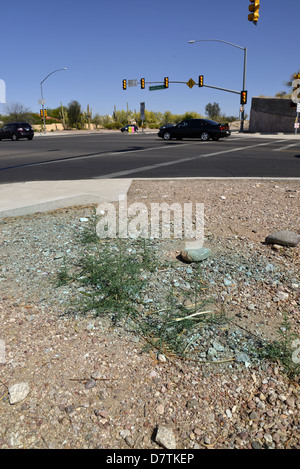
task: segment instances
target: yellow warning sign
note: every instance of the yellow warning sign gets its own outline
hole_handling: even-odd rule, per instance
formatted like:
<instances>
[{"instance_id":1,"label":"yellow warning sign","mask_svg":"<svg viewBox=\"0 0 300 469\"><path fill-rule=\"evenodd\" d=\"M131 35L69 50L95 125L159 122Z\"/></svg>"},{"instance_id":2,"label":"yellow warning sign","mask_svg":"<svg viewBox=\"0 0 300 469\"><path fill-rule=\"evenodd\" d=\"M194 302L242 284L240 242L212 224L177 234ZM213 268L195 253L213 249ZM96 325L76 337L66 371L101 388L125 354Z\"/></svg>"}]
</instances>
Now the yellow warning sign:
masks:
<instances>
[{"instance_id":1,"label":"yellow warning sign","mask_svg":"<svg viewBox=\"0 0 300 469\"><path fill-rule=\"evenodd\" d=\"M196 84L194 80L191 78L190 79L187 83L187 85L191 88Z\"/></svg>"}]
</instances>

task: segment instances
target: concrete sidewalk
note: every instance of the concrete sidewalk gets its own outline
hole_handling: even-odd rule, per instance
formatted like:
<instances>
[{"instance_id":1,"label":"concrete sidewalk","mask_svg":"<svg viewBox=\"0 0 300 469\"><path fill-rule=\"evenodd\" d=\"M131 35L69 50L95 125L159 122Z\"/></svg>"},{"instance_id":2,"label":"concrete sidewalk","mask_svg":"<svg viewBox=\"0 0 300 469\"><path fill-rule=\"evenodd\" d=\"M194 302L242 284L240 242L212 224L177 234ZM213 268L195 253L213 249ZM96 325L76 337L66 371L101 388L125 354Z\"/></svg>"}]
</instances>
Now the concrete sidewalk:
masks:
<instances>
[{"instance_id":1,"label":"concrete sidewalk","mask_svg":"<svg viewBox=\"0 0 300 469\"><path fill-rule=\"evenodd\" d=\"M77 205L94 204L99 204L103 202L119 201L119 195L126 194L131 184L131 179L124 179L106 180L49 181L38 181L7 184L0 185L0 218L18 216L32 214L38 212L44 212Z\"/></svg>"}]
</instances>

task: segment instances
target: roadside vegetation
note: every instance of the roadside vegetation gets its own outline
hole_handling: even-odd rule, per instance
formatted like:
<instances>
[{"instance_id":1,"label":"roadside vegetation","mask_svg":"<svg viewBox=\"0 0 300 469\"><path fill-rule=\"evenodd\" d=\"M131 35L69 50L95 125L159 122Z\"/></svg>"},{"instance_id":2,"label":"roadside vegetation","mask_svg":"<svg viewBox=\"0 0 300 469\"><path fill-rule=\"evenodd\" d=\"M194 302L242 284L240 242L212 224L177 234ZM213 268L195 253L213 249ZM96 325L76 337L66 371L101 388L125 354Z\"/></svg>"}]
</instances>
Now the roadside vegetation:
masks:
<instances>
[{"instance_id":1,"label":"roadside vegetation","mask_svg":"<svg viewBox=\"0 0 300 469\"><path fill-rule=\"evenodd\" d=\"M194 263L189 269L189 287L184 286L184 282L168 282L163 274L172 270L169 262L162 259L153 248L151 241L142 238L132 239L111 238L99 239L96 233L97 217L95 213L80 236L82 251L79 261L68 263L66 259L56 278L56 287L70 285L77 290L76 300L70 304L69 312L89 316L99 316L108 318L114 326L123 327L141 337L145 344L145 349L154 351L171 359L175 357L210 364L210 358L198 353L204 343L211 341L213 336L218 339L227 329L239 327L228 313L226 301L217 301L206 295L207 286L205 280L205 276L200 263ZM295 336L286 315L278 328L278 337L271 343L242 328L241 333L252 340L243 349L255 360L280 363L291 380L299 376L300 368L299 357L295 359ZM230 337L239 334L228 334L229 356L225 355L224 359L211 361L215 364L235 361L234 354L234 344L230 342ZM151 294L154 285L155 299Z\"/></svg>"},{"instance_id":2,"label":"roadside vegetation","mask_svg":"<svg viewBox=\"0 0 300 469\"><path fill-rule=\"evenodd\" d=\"M90 123L97 129L101 128L114 130L119 129L129 123L136 123L139 127L143 126L152 129L156 129L165 124L171 123L176 124L183 120L193 118L207 118L221 122L231 122L239 119L235 116L227 116L222 114L218 103L208 103L205 108L205 117L195 111L187 111L183 114L174 114L167 110L163 113L154 111L145 110L145 121L142 123L139 112L135 110L117 110L115 107L111 115L101 115L98 113L93 114L89 107L84 111L78 101L73 100L66 106L62 105L54 109L47 108L46 124L62 123L65 129L87 129ZM0 115L0 122L4 123L23 121L30 123L32 125L42 125L43 121L42 117L37 113L32 112L21 104L17 103L6 104L5 114Z\"/></svg>"}]
</instances>

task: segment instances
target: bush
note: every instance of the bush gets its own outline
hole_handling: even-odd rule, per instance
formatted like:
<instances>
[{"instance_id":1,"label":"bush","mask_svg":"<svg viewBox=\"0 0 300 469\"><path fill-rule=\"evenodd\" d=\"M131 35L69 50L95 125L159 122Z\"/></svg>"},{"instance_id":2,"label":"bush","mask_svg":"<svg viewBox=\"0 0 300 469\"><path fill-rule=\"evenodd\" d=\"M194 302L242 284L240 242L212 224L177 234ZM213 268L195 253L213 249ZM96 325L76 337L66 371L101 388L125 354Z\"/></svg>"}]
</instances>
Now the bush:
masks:
<instances>
[{"instance_id":1,"label":"bush","mask_svg":"<svg viewBox=\"0 0 300 469\"><path fill-rule=\"evenodd\" d=\"M114 130L119 129L124 126L123 125L121 122L109 122L111 123L106 123L104 126L105 129Z\"/></svg>"}]
</instances>

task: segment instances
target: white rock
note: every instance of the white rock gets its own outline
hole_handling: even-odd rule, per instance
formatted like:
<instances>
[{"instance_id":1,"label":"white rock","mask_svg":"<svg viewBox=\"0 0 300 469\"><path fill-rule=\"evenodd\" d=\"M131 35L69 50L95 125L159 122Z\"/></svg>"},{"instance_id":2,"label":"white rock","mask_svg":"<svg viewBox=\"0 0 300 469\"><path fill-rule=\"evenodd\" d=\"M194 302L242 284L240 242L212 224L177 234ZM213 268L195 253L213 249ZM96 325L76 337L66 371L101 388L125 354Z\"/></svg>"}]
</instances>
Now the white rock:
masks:
<instances>
[{"instance_id":1,"label":"white rock","mask_svg":"<svg viewBox=\"0 0 300 469\"><path fill-rule=\"evenodd\" d=\"M14 404L18 403L22 401L26 398L30 391L29 386L27 382L22 382L11 386L10 385L8 389L9 393L9 398L10 404Z\"/></svg>"},{"instance_id":2,"label":"white rock","mask_svg":"<svg viewBox=\"0 0 300 469\"><path fill-rule=\"evenodd\" d=\"M172 430L166 427L162 426L158 426L157 433L155 439L156 442L160 445L167 449L176 449L176 441L175 436Z\"/></svg>"},{"instance_id":3,"label":"white rock","mask_svg":"<svg viewBox=\"0 0 300 469\"><path fill-rule=\"evenodd\" d=\"M158 354L157 356L157 360L161 362L167 362L167 358L162 354Z\"/></svg>"},{"instance_id":4,"label":"white rock","mask_svg":"<svg viewBox=\"0 0 300 469\"><path fill-rule=\"evenodd\" d=\"M288 293L279 291L276 295L279 300L282 301L287 301L289 297L289 294Z\"/></svg>"}]
</instances>

